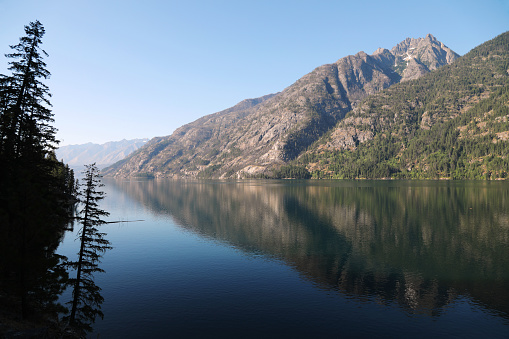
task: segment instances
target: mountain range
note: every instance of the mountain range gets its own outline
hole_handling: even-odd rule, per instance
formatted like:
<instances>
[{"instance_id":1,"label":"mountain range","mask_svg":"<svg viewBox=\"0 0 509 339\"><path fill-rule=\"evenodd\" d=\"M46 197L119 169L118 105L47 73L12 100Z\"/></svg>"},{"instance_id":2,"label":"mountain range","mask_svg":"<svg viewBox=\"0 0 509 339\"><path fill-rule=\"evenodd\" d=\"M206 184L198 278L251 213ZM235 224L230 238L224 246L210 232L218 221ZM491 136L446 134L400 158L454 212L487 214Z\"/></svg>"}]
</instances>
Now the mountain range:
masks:
<instances>
[{"instance_id":1,"label":"mountain range","mask_svg":"<svg viewBox=\"0 0 509 339\"><path fill-rule=\"evenodd\" d=\"M450 164L444 165L444 159L436 165L433 157L452 157L452 153L442 150L440 154L430 149L424 151L420 145L429 141L441 146L439 138L445 123L472 116L463 126L447 126L455 132L448 133L450 152L458 140L467 141L479 135L502 150L507 140L503 111L489 115L487 110L475 115L472 110L489 100L499 109L507 107L496 93L509 85L508 62L508 34L504 33L461 57L430 34L423 38L408 38L395 46L391 50L379 48L371 55L362 52L342 58L334 63L320 66L281 92L254 99L245 100L233 107L201 118L176 130L172 135L155 138L126 158L105 169L105 175L117 176L236 178L265 177L367 178L394 177L460 177L470 170L451 172ZM471 131L472 124L487 131ZM501 155L496 158L496 162L503 163L506 159ZM497 170L495 176L504 177L503 171ZM476 173L480 175L488 170L480 168ZM478 152L476 161L485 156ZM456 161L460 157L456 148ZM474 161L469 158L461 161Z\"/></svg>"},{"instance_id":2,"label":"mountain range","mask_svg":"<svg viewBox=\"0 0 509 339\"><path fill-rule=\"evenodd\" d=\"M132 140L113 141L102 144L88 143L84 144L63 146L57 149L55 153L58 159L61 159L73 169L80 169L85 165L95 163L100 168L110 165L123 159L146 143L149 139L134 139Z\"/></svg>"}]
</instances>

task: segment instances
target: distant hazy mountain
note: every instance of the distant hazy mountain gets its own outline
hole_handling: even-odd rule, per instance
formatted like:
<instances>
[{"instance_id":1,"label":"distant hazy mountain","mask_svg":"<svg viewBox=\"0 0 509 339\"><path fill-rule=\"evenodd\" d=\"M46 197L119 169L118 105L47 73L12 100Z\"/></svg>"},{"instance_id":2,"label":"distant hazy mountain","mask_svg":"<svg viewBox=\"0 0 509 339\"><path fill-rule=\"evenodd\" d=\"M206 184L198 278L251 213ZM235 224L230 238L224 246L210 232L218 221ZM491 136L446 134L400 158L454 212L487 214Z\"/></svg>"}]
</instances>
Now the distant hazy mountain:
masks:
<instances>
[{"instance_id":1,"label":"distant hazy mountain","mask_svg":"<svg viewBox=\"0 0 509 339\"><path fill-rule=\"evenodd\" d=\"M105 169L105 174L120 177L135 176L239 178L270 174L273 170L297 157L324 134L344 118L345 114L358 106L363 99L402 81L417 78L439 67L452 63L459 56L430 34L423 38L405 40L391 50L378 49L372 56L362 52L339 59L336 63L320 66L278 94L246 100L229 109L203 117L176 130L172 135L153 139L129 157Z\"/></svg>"},{"instance_id":2,"label":"distant hazy mountain","mask_svg":"<svg viewBox=\"0 0 509 339\"><path fill-rule=\"evenodd\" d=\"M110 165L123 159L136 150L144 145L150 139L136 139L130 140L114 141L103 144L97 144L91 143L76 145L63 146L56 150L57 159L62 159L67 164L73 168L79 168L88 164L94 163L100 168Z\"/></svg>"}]
</instances>

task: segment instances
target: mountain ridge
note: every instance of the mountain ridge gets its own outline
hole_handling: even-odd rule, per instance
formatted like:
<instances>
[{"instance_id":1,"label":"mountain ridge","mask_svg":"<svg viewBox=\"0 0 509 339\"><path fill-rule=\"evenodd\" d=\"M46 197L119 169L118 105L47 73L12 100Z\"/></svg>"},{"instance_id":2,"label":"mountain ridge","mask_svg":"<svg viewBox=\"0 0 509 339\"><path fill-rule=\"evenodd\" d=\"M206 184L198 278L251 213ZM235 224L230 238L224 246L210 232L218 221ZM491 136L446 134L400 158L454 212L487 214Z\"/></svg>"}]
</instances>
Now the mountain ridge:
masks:
<instances>
[{"instance_id":1,"label":"mountain ridge","mask_svg":"<svg viewBox=\"0 0 509 339\"><path fill-rule=\"evenodd\" d=\"M120 162L105 169L104 173L109 176L126 177L130 176L243 178L268 174L276 168L295 159L369 95L377 93L399 82L424 75L441 62L452 62L459 56L429 34L426 38L408 39L394 47L397 54L385 49L378 49L372 56L362 52L339 59L335 63L319 66L279 93L258 98L201 118L176 130L172 135L151 140L147 145ZM404 61L403 54L409 59Z\"/></svg>"},{"instance_id":2,"label":"mountain ridge","mask_svg":"<svg viewBox=\"0 0 509 339\"><path fill-rule=\"evenodd\" d=\"M55 152L58 159L62 159L66 163L73 168L80 168L87 164L95 163L100 167L104 167L117 162L123 159L136 150L144 145L149 139L136 139L128 140L124 139L120 141L112 141L101 144L97 144L91 142L84 144L68 145L59 147Z\"/></svg>"}]
</instances>

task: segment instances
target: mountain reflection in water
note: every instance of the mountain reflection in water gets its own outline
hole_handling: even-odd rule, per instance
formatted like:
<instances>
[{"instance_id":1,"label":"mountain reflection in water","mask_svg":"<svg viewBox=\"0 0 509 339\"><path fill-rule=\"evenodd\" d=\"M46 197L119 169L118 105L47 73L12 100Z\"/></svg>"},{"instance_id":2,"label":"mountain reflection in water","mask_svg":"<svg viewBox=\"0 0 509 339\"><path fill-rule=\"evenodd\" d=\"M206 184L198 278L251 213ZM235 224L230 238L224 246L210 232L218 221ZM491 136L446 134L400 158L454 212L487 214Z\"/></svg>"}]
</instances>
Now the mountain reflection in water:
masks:
<instances>
[{"instance_id":1,"label":"mountain reflection in water","mask_svg":"<svg viewBox=\"0 0 509 339\"><path fill-rule=\"evenodd\" d=\"M382 304L396 303L408 312L434 316L439 316L447 304L461 296L467 296L509 320L509 187L508 183L492 182L324 181L316 182L286 181L242 181L238 182L206 181L125 181L107 180L108 184L141 202L156 213L170 215L183 227L204 236L220 240L245 251L281 259L322 288L335 290L357 300L375 300Z\"/></svg>"}]
</instances>

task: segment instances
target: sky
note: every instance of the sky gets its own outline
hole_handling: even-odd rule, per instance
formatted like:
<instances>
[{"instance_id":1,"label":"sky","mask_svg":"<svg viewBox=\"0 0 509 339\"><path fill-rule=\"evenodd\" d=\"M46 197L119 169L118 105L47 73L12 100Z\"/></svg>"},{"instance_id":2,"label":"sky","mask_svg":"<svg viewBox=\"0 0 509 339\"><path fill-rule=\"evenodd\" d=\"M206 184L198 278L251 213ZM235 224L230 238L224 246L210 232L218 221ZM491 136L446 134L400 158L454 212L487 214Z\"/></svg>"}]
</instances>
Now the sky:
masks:
<instances>
[{"instance_id":1,"label":"sky","mask_svg":"<svg viewBox=\"0 0 509 339\"><path fill-rule=\"evenodd\" d=\"M509 0L431 0L425 1L259 0L145 0L141 1L127 0L0 0L0 73L8 74L8 59L3 57L24 33L24 26L38 19L46 29L42 47L50 56L44 59L52 76L43 82L49 86L59 145L94 143L169 135L177 128L201 117L230 107L243 100L281 91L318 66L334 62L343 57L362 51L371 54L379 47L390 49L407 37L418 38L430 33L457 53L463 55L476 46L509 30Z\"/></svg>"}]
</instances>

